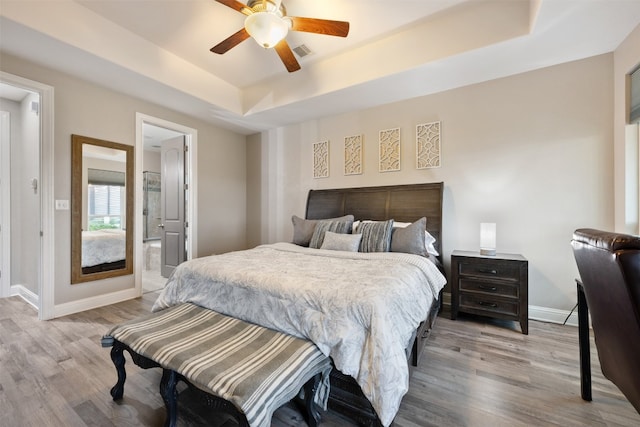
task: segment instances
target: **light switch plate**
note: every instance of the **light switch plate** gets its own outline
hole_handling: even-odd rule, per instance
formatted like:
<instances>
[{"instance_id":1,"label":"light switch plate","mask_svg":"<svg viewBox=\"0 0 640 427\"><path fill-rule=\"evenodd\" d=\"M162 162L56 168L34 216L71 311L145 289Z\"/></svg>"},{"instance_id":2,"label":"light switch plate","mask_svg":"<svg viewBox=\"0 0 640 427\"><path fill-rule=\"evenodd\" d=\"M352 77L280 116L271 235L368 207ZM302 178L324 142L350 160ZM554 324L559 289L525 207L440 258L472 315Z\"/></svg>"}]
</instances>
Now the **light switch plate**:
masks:
<instances>
[{"instance_id":1,"label":"light switch plate","mask_svg":"<svg viewBox=\"0 0 640 427\"><path fill-rule=\"evenodd\" d=\"M69 210L69 200L55 200L55 209L58 210Z\"/></svg>"}]
</instances>

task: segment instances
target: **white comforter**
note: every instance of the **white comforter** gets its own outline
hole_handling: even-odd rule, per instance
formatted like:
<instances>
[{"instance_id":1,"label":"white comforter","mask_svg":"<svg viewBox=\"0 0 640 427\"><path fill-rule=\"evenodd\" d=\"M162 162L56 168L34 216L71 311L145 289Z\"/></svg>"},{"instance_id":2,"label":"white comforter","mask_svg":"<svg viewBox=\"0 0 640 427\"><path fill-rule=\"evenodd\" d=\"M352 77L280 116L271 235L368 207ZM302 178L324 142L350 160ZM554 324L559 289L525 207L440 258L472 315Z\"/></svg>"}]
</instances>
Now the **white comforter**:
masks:
<instances>
[{"instance_id":1,"label":"white comforter","mask_svg":"<svg viewBox=\"0 0 640 427\"><path fill-rule=\"evenodd\" d=\"M82 245L81 266L86 267L123 260L125 259L126 245L125 236L127 231L119 229L105 229L94 231L82 231Z\"/></svg>"},{"instance_id":2,"label":"white comforter","mask_svg":"<svg viewBox=\"0 0 640 427\"><path fill-rule=\"evenodd\" d=\"M153 312L184 302L190 302L225 314L313 341L323 353L330 356L339 370L355 378L385 426L391 423L408 388L409 374L405 350L416 328L426 317L432 302L447 281L432 262L420 256L400 253L356 253L305 248L287 243L277 243L248 250L201 258L183 263L175 270L153 307Z\"/></svg>"}]
</instances>

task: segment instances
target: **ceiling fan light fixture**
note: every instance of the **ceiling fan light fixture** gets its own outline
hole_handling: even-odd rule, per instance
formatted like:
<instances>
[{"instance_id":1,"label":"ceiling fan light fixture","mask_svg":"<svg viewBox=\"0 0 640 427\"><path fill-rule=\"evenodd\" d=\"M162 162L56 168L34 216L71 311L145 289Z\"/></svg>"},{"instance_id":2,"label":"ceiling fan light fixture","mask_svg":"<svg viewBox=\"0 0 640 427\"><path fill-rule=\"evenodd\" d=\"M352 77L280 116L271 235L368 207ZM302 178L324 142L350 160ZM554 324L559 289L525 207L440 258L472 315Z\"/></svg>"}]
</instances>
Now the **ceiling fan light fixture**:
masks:
<instances>
[{"instance_id":1,"label":"ceiling fan light fixture","mask_svg":"<svg viewBox=\"0 0 640 427\"><path fill-rule=\"evenodd\" d=\"M261 46L265 48L272 48L287 36L291 24L285 19L272 12L257 12L246 17L244 25L246 30L253 39Z\"/></svg>"},{"instance_id":2,"label":"ceiling fan light fixture","mask_svg":"<svg viewBox=\"0 0 640 427\"><path fill-rule=\"evenodd\" d=\"M273 48L288 71L293 72L301 69L293 51L285 38L289 31L311 33L342 37L346 37L349 32L349 22L322 19L291 16L287 15L286 9L281 0L246 0L245 4L237 0L215 0L215 1L239 12L246 16L243 27L210 49L211 53L224 54L237 45L251 37L263 48ZM298 54L301 58L305 52L299 48Z\"/></svg>"}]
</instances>

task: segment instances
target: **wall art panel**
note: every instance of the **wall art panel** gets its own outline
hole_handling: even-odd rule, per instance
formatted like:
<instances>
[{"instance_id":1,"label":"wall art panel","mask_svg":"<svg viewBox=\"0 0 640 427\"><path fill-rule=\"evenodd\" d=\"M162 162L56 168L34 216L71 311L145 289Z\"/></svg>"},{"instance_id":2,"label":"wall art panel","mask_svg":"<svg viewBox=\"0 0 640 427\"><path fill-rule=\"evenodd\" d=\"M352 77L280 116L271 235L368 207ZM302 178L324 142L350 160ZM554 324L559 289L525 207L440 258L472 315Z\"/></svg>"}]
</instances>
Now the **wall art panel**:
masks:
<instances>
[{"instance_id":1,"label":"wall art panel","mask_svg":"<svg viewBox=\"0 0 640 427\"><path fill-rule=\"evenodd\" d=\"M363 152L362 135L357 135L355 136L351 136L345 137L344 142L345 145L344 150L344 175L355 175L363 173Z\"/></svg>"},{"instance_id":2,"label":"wall art panel","mask_svg":"<svg viewBox=\"0 0 640 427\"><path fill-rule=\"evenodd\" d=\"M416 125L416 165L417 169L422 169L440 167L441 165L441 135L440 131L441 127L440 121Z\"/></svg>"},{"instance_id":3,"label":"wall art panel","mask_svg":"<svg viewBox=\"0 0 640 427\"><path fill-rule=\"evenodd\" d=\"M379 133L379 172L400 171L400 128L393 128L395 129L381 130Z\"/></svg>"},{"instance_id":4,"label":"wall art panel","mask_svg":"<svg viewBox=\"0 0 640 427\"><path fill-rule=\"evenodd\" d=\"M324 141L313 143L313 178L324 178L329 177L329 141L328 140Z\"/></svg>"}]
</instances>

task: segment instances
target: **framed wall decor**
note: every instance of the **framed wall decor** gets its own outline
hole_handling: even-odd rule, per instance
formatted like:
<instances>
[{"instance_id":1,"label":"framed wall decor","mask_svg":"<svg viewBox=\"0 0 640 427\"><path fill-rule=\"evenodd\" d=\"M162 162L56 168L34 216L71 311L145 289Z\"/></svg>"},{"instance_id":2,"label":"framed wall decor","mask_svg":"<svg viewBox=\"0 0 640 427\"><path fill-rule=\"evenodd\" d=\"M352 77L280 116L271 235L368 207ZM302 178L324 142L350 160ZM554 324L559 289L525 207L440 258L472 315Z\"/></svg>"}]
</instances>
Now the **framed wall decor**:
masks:
<instances>
[{"instance_id":1,"label":"framed wall decor","mask_svg":"<svg viewBox=\"0 0 640 427\"><path fill-rule=\"evenodd\" d=\"M441 125L440 121L423 124L418 124L416 127L416 168L419 169L435 168L441 166Z\"/></svg>"},{"instance_id":2,"label":"framed wall decor","mask_svg":"<svg viewBox=\"0 0 640 427\"><path fill-rule=\"evenodd\" d=\"M363 170L363 154L362 135L357 135L355 136L349 136L344 138L344 175L353 175L362 174Z\"/></svg>"},{"instance_id":3,"label":"framed wall decor","mask_svg":"<svg viewBox=\"0 0 640 427\"><path fill-rule=\"evenodd\" d=\"M394 129L381 130L379 133L379 172L400 171L400 128L392 128Z\"/></svg>"},{"instance_id":4,"label":"framed wall decor","mask_svg":"<svg viewBox=\"0 0 640 427\"><path fill-rule=\"evenodd\" d=\"M329 140L313 143L313 178L324 178L329 177Z\"/></svg>"}]
</instances>

